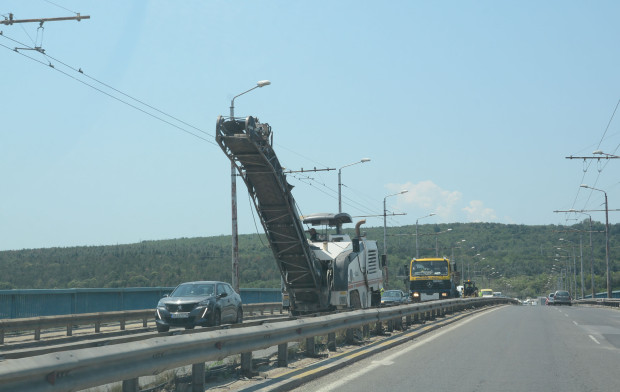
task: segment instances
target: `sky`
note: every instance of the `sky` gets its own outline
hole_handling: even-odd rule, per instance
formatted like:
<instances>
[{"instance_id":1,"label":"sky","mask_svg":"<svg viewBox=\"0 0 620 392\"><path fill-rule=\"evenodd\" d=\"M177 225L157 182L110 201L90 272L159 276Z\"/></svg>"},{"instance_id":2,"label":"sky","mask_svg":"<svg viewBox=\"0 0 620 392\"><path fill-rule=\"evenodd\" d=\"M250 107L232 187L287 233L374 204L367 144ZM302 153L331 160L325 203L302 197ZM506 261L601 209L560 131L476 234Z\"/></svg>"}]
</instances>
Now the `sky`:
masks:
<instances>
[{"instance_id":1,"label":"sky","mask_svg":"<svg viewBox=\"0 0 620 392\"><path fill-rule=\"evenodd\" d=\"M335 169L287 176L301 214L338 211L338 170L341 174L343 210L372 227L383 227L384 200L388 226L464 222L490 222L532 225L573 224L587 215L553 211L586 210L595 221L604 221L604 193L579 187L581 183L607 192L610 211L620 206L619 160L566 159L570 156L591 157L594 150L619 155L620 139L620 53L618 49L620 1L366 1L172 1L4 0L0 3L0 18L31 19L88 15L90 20L0 25L0 114L0 250L124 244L163 239L231 235L231 164L214 140L217 116L228 115L232 98L266 79L272 83L235 98L235 116L253 116L272 125L275 152L287 170ZM239 234L263 233L242 181L237 179ZM610 224L620 222L618 212L609 213ZM18 49L37 47L45 51Z\"/></svg>"}]
</instances>

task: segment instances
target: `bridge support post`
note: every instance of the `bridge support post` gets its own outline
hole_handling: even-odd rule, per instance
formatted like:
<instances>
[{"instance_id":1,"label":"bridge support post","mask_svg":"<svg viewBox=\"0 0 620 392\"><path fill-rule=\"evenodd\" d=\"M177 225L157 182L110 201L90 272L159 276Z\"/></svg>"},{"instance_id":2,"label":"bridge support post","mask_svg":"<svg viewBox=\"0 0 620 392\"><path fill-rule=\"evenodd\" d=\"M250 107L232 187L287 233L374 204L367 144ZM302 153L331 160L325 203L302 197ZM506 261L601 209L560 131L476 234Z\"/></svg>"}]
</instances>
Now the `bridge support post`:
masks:
<instances>
[{"instance_id":1,"label":"bridge support post","mask_svg":"<svg viewBox=\"0 0 620 392\"><path fill-rule=\"evenodd\" d=\"M277 366L280 367L288 367L288 345L287 343L283 343L278 345L278 355Z\"/></svg>"},{"instance_id":2,"label":"bridge support post","mask_svg":"<svg viewBox=\"0 0 620 392\"><path fill-rule=\"evenodd\" d=\"M205 362L200 362L202 363L192 364L192 392L204 392L205 388Z\"/></svg>"},{"instance_id":3,"label":"bridge support post","mask_svg":"<svg viewBox=\"0 0 620 392\"><path fill-rule=\"evenodd\" d=\"M127 380L123 380L122 383L122 392L139 392L139 381L138 377L133 379Z\"/></svg>"},{"instance_id":4,"label":"bridge support post","mask_svg":"<svg viewBox=\"0 0 620 392\"><path fill-rule=\"evenodd\" d=\"M336 351L336 333L334 332L328 334L328 350L334 352Z\"/></svg>"}]
</instances>

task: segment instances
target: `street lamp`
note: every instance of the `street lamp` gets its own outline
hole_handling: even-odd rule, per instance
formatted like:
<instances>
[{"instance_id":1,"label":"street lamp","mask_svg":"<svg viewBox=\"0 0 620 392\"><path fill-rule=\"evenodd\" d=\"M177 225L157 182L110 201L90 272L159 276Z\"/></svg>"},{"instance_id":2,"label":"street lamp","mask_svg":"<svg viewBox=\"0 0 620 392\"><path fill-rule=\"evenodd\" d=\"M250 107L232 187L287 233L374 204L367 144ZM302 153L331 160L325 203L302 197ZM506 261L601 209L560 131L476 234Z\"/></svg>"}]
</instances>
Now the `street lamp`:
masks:
<instances>
[{"instance_id":1,"label":"street lamp","mask_svg":"<svg viewBox=\"0 0 620 392\"><path fill-rule=\"evenodd\" d=\"M608 209L608 200L607 193L603 190L597 188L591 187L585 184L581 184L580 187L581 187L598 191L603 192L605 196L605 212L606 224L605 228L606 236L606 270L607 278L606 276L607 290L607 298L612 298L612 293L611 276L609 256L609 232ZM595 151L596 154L598 151Z\"/></svg>"},{"instance_id":2,"label":"street lamp","mask_svg":"<svg viewBox=\"0 0 620 392\"><path fill-rule=\"evenodd\" d=\"M362 163L369 162L371 158L364 158L359 161L354 162L341 167L338 172L338 212L340 213L342 212L341 191L341 185L342 187L341 179L341 171L343 168Z\"/></svg>"},{"instance_id":3,"label":"street lamp","mask_svg":"<svg viewBox=\"0 0 620 392\"><path fill-rule=\"evenodd\" d=\"M386 199L389 197L395 196L406 193L409 191L407 190L402 190L400 192L388 195L384 197L383 205L384 231L384 250L383 254L387 257L387 246L386 225L386 218L387 214L385 213L387 212L386 207Z\"/></svg>"},{"instance_id":4,"label":"street lamp","mask_svg":"<svg viewBox=\"0 0 620 392\"><path fill-rule=\"evenodd\" d=\"M593 256L592 233L592 220L591 215L583 212L572 209L571 208L570 212L580 213L586 215L588 215L589 219L589 223L590 229L589 228L590 240L590 248L591 252L590 259L591 281L591 285L592 299L596 298L595 297L594 277L593 262L594 256ZM583 261L582 263L582 288L583 286ZM582 292L582 298L584 297L583 293L583 289Z\"/></svg>"},{"instance_id":5,"label":"street lamp","mask_svg":"<svg viewBox=\"0 0 620 392\"><path fill-rule=\"evenodd\" d=\"M452 231L452 229L450 228L446 229L448 230L442 231L435 233L436 241L436 257L439 257L438 252L438 235L441 234L446 233Z\"/></svg>"},{"instance_id":6,"label":"street lamp","mask_svg":"<svg viewBox=\"0 0 620 392\"><path fill-rule=\"evenodd\" d=\"M231 160L231 199L232 221L232 285L234 290L238 293L240 292L239 283L239 252L238 235L237 212L236 171L235 165ZM231 101L230 112L230 119L234 122L234 100L238 97L247 93L257 88L260 88L271 84L269 80L264 80L257 82L256 86L255 86L233 97Z\"/></svg>"},{"instance_id":7,"label":"street lamp","mask_svg":"<svg viewBox=\"0 0 620 392\"><path fill-rule=\"evenodd\" d=\"M600 150L596 150L591 154L596 155L602 155L609 159L610 158L615 159L620 158L620 156L615 155L606 153Z\"/></svg>"},{"instance_id":8,"label":"street lamp","mask_svg":"<svg viewBox=\"0 0 620 392\"><path fill-rule=\"evenodd\" d=\"M383 255L385 262L385 286L387 287L389 280L388 280L387 257L387 210L385 204L385 202L388 197L401 195L410 191L405 189L397 193L393 193L383 198ZM337 173L340 175L340 172Z\"/></svg>"},{"instance_id":9,"label":"street lamp","mask_svg":"<svg viewBox=\"0 0 620 392\"><path fill-rule=\"evenodd\" d=\"M419 253L418 248L419 250L418 243L418 221L425 218L436 215L435 213L430 213L430 214L416 219L416 259L419 258Z\"/></svg>"},{"instance_id":10,"label":"street lamp","mask_svg":"<svg viewBox=\"0 0 620 392\"><path fill-rule=\"evenodd\" d=\"M571 249L573 257L573 287L572 291L574 296L577 298L577 291L576 270L576 261L575 248L573 243L563 238L561 238L558 240L567 242L571 244ZM569 265L570 263L570 258L569 260ZM583 294L582 297L583 299Z\"/></svg>"}]
</instances>

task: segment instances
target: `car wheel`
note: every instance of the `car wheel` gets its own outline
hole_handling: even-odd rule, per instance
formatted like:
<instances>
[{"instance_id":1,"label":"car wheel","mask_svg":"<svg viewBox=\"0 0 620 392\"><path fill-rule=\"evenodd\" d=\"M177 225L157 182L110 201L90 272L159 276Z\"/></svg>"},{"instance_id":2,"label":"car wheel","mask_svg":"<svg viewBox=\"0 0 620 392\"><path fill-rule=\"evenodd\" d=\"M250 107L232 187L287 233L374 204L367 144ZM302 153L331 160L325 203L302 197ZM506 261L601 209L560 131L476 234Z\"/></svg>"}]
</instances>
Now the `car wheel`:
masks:
<instances>
[{"instance_id":1,"label":"car wheel","mask_svg":"<svg viewBox=\"0 0 620 392\"><path fill-rule=\"evenodd\" d=\"M169 331L169 326L166 325L156 324L156 328L158 332L165 332Z\"/></svg>"},{"instance_id":2,"label":"car wheel","mask_svg":"<svg viewBox=\"0 0 620 392\"><path fill-rule=\"evenodd\" d=\"M238 308L237 313L237 317L235 323L239 324L243 322L243 312L242 308Z\"/></svg>"},{"instance_id":3,"label":"car wheel","mask_svg":"<svg viewBox=\"0 0 620 392\"><path fill-rule=\"evenodd\" d=\"M214 326L220 326L221 324L221 314L219 310L216 310L214 314Z\"/></svg>"}]
</instances>

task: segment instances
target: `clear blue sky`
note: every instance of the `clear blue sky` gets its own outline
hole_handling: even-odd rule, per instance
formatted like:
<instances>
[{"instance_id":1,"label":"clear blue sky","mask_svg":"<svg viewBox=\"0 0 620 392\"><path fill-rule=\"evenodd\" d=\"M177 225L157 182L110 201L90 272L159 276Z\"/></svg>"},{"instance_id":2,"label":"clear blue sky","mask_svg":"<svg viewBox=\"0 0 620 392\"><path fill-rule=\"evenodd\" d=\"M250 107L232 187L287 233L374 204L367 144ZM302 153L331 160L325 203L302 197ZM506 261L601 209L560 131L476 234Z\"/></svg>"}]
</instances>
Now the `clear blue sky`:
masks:
<instances>
[{"instance_id":1,"label":"clear blue sky","mask_svg":"<svg viewBox=\"0 0 620 392\"><path fill-rule=\"evenodd\" d=\"M610 210L620 207L619 160L589 164L564 158L570 155L590 155L596 148L612 154L620 153L620 113L612 117L620 96L620 53L618 49L620 2L614 1L293 1L166 1L4 0L0 5L2 18L12 12L16 19L70 16L77 11L91 20L45 23L37 38L37 23L0 26L1 107L0 140L0 250L132 243L147 240L223 235L230 235L230 163L213 139L217 115L228 115L231 98L266 78L273 83L236 99L236 116L254 115L273 126L276 150L283 165L289 169L338 168L366 157L372 161L342 169L344 210L354 216L383 214L383 197L407 188L408 193L386 199L388 213L406 213L388 219L388 225L415 224L416 219L436 212L419 223L490 222L525 224L572 224L574 215L558 214L554 210L603 208L603 194L578 188L583 183L608 191ZM301 214L337 211L337 170L289 177ZM239 180L239 230L241 234L263 232L250 204L244 184ZM105 84L184 122L167 117L97 82ZM23 46L42 46L49 58L33 51L8 50ZM125 104L120 99L175 125L170 125ZM368 226L383 226L381 217L370 217ZM604 213L592 212L593 219L604 222ZM618 212L611 212L610 222L618 222Z\"/></svg>"}]
</instances>

